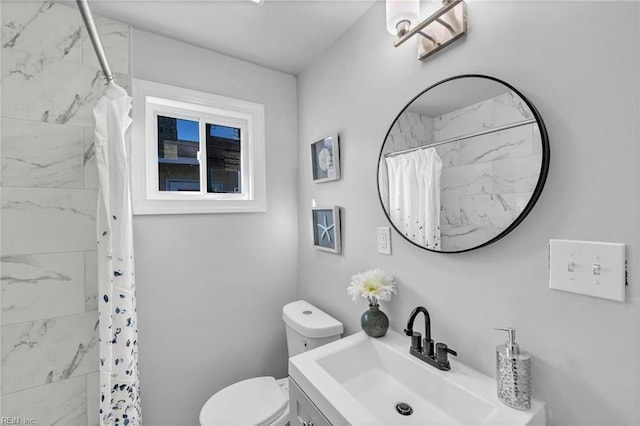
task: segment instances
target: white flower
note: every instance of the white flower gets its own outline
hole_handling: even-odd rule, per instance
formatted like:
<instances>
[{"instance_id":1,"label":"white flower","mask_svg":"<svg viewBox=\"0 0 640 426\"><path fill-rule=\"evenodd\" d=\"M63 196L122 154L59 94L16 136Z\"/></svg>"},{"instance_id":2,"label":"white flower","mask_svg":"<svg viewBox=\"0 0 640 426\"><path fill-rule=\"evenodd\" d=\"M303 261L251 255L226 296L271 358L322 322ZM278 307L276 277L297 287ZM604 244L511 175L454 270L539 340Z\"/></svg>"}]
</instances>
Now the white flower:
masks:
<instances>
[{"instance_id":1,"label":"white flower","mask_svg":"<svg viewBox=\"0 0 640 426\"><path fill-rule=\"evenodd\" d=\"M356 302L360 299L368 299L370 304L377 304L378 300L383 301L390 301L393 294L397 294L394 278L378 268L375 269L366 271L352 276L350 284L347 288L347 293L351 296L353 301Z\"/></svg>"}]
</instances>

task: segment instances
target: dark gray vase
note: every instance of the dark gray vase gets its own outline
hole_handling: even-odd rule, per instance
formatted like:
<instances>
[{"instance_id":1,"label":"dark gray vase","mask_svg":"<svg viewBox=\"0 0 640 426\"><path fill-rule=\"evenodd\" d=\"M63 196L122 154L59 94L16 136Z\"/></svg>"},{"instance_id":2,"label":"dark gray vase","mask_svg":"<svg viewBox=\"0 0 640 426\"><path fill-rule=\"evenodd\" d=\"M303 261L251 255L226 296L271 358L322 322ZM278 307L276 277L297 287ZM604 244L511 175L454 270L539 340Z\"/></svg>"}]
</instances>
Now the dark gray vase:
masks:
<instances>
[{"instance_id":1,"label":"dark gray vase","mask_svg":"<svg viewBox=\"0 0 640 426\"><path fill-rule=\"evenodd\" d=\"M369 309L362 314L361 319L361 327L366 334L372 337L381 337L385 335L389 327L389 320L386 314L379 310L379 304L370 304Z\"/></svg>"}]
</instances>

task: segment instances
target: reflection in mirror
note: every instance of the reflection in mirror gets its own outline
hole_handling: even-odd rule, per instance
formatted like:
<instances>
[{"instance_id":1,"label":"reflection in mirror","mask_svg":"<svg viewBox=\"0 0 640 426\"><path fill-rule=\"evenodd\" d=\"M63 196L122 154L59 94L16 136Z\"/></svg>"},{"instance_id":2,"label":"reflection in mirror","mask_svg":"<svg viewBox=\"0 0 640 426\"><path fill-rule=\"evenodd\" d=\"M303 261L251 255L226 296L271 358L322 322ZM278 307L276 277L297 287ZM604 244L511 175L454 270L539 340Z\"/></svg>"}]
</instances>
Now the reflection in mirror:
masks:
<instances>
[{"instance_id":1,"label":"reflection in mirror","mask_svg":"<svg viewBox=\"0 0 640 426\"><path fill-rule=\"evenodd\" d=\"M391 223L400 234L414 244L426 249L441 252L460 252L480 247L500 239L524 219L539 196L548 171L549 147L544 125L533 105L511 86L494 78L476 75L455 77L441 82L424 91L405 107L393 123L382 146L378 168L378 183L381 202Z\"/></svg>"}]
</instances>

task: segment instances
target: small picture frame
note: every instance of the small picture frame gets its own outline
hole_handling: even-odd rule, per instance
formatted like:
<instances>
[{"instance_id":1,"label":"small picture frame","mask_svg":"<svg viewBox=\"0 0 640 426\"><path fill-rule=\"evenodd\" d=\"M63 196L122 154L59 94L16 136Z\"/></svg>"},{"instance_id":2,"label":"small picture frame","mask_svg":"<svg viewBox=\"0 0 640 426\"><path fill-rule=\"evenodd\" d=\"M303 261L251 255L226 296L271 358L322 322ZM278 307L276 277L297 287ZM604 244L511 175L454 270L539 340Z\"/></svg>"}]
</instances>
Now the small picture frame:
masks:
<instances>
[{"instance_id":1,"label":"small picture frame","mask_svg":"<svg viewBox=\"0 0 640 426\"><path fill-rule=\"evenodd\" d=\"M312 208L312 215L313 237L313 244L317 249L334 253L341 253L341 238L340 209L338 206L323 208Z\"/></svg>"},{"instance_id":2,"label":"small picture frame","mask_svg":"<svg viewBox=\"0 0 640 426\"><path fill-rule=\"evenodd\" d=\"M340 168L339 141L337 133L332 134L312 143L311 144L312 175L313 181L318 183L331 181L340 179Z\"/></svg>"}]
</instances>

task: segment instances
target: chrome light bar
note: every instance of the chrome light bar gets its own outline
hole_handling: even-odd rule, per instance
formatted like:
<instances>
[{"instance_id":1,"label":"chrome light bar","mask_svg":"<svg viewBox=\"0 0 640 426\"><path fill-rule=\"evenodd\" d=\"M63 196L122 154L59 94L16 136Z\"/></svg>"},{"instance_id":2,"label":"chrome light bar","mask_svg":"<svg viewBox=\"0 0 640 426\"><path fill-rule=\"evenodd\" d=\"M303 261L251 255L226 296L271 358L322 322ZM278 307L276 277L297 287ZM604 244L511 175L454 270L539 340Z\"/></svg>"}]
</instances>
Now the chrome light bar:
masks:
<instances>
[{"instance_id":1,"label":"chrome light bar","mask_svg":"<svg viewBox=\"0 0 640 426\"><path fill-rule=\"evenodd\" d=\"M394 43L395 48L414 36L418 36L418 59L423 60L465 35L467 31L467 24L466 5L463 0L444 0L443 5L440 9L410 30L401 36Z\"/></svg>"}]
</instances>

